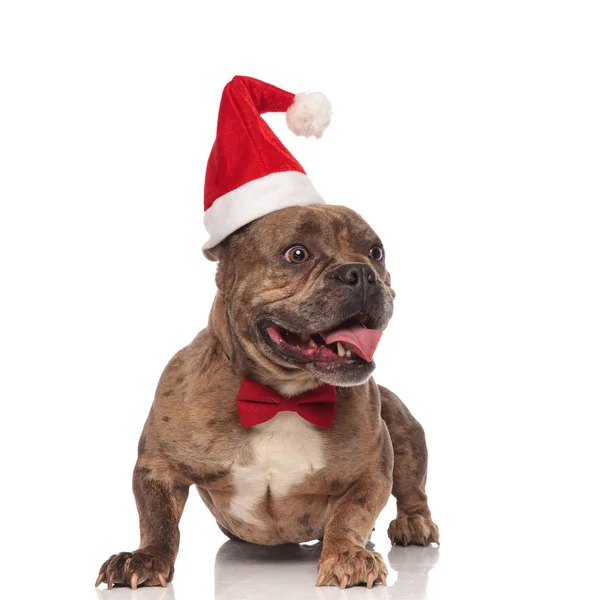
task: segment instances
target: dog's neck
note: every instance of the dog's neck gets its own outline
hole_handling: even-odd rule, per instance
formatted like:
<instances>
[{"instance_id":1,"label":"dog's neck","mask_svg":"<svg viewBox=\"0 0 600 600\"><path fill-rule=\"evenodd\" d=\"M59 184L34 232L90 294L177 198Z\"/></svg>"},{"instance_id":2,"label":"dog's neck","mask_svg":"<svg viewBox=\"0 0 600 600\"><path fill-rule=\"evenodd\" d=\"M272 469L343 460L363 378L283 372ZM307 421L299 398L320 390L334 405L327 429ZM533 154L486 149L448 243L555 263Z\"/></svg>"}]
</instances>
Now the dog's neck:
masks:
<instances>
[{"instance_id":1,"label":"dog's neck","mask_svg":"<svg viewBox=\"0 0 600 600\"><path fill-rule=\"evenodd\" d=\"M208 328L218 341L229 362L231 368L238 376L247 377L272 388L284 396L297 396L322 385L312 374L293 368L287 368L270 362L257 348L252 356L243 348L230 322L226 300L222 293L218 292L215 298L209 317L209 323Z\"/></svg>"},{"instance_id":2,"label":"dog's neck","mask_svg":"<svg viewBox=\"0 0 600 600\"><path fill-rule=\"evenodd\" d=\"M234 353L233 342L230 330L226 304L221 292L217 292L209 316L208 328L217 339L228 359L231 360Z\"/></svg>"}]
</instances>

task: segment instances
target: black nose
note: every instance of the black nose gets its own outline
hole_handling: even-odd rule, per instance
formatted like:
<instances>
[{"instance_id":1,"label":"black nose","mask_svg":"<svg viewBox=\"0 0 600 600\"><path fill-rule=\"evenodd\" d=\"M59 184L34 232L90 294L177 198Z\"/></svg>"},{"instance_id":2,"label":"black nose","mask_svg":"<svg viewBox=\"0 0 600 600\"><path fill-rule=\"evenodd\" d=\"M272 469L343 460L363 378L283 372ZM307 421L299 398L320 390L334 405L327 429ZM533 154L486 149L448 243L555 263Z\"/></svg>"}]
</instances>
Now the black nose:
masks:
<instances>
[{"instance_id":1,"label":"black nose","mask_svg":"<svg viewBox=\"0 0 600 600\"><path fill-rule=\"evenodd\" d=\"M343 265L336 270L335 277L344 283L351 286L365 286L376 283L377 278L376 274L370 266L362 263L351 263Z\"/></svg>"}]
</instances>

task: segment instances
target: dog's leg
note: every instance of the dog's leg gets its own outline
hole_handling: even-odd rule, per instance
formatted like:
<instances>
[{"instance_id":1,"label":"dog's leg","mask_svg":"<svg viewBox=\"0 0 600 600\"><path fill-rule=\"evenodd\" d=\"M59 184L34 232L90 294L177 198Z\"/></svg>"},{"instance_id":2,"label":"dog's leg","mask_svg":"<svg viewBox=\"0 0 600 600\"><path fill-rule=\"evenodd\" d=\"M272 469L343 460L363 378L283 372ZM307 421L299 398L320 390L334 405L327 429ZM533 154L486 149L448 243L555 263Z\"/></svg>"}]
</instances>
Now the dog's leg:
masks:
<instances>
[{"instance_id":1,"label":"dog's leg","mask_svg":"<svg viewBox=\"0 0 600 600\"><path fill-rule=\"evenodd\" d=\"M428 546L431 542L439 543L439 530L431 519L431 515L427 502L427 496L425 490L427 475L427 448L423 429L396 395L379 385L382 407L382 417L387 425L394 449L394 464L392 493L397 500L397 518L390 523L388 534L393 544Z\"/></svg>"},{"instance_id":2,"label":"dog's leg","mask_svg":"<svg viewBox=\"0 0 600 600\"><path fill-rule=\"evenodd\" d=\"M365 549L365 544L373 528L375 520L387 502L391 491L392 448L387 435L382 435L379 452L373 452L375 462L365 470L365 476L354 483L332 508L332 515L325 527L321 557L319 563L317 586L326 585L336 585L343 588L365 582L370 589L376 581L386 585L387 569L380 554Z\"/></svg>"},{"instance_id":3,"label":"dog's leg","mask_svg":"<svg viewBox=\"0 0 600 600\"><path fill-rule=\"evenodd\" d=\"M173 578L174 564L179 545L179 530L178 526L190 487L177 484L174 477L169 470L143 467L137 465L133 475L133 488L139 515L141 541L139 549L132 552L122 552L112 556L102 565L96 584L107 582L109 589L114 585L129 586L134 589L139 585L150 586L165 585Z\"/></svg>"}]
</instances>

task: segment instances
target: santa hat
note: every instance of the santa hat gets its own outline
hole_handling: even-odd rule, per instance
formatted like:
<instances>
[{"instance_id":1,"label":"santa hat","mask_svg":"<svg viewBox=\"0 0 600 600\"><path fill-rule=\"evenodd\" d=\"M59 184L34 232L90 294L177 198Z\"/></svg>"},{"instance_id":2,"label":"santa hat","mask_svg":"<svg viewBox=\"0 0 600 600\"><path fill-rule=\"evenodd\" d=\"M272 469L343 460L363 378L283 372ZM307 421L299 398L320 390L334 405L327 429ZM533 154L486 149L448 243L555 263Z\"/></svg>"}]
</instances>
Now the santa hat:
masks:
<instances>
[{"instance_id":1,"label":"santa hat","mask_svg":"<svg viewBox=\"0 0 600 600\"><path fill-rule=\"evenodd\" d=\"M260 115L269 112L286 112L287 125L296 135L320 137L329 124L332 109L328 100L322 93L302 93L295 95L253 78L236 76L224 87L219 112L216 139L208 160L204 196L204 224L211 238L203 246L204 251L212 248L241 227L260 217L283 208L325 202L313 186L302 167L284 146Z\"/></svg>"}]
</instances>

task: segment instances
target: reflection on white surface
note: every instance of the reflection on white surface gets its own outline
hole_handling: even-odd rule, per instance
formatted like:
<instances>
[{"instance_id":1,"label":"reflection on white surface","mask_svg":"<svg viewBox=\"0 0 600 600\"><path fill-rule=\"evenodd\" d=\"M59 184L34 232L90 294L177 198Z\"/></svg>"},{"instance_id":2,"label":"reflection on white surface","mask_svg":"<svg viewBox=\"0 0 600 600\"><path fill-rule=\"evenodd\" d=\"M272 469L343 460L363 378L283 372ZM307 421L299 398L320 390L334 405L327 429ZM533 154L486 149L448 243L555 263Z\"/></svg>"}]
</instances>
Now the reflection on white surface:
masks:
<instances>
[{"instance_id":1,"label":"reflection on white surface","mask_svg":"<svg viewBox=\"0 0 600 600\"><path fill-rule=\"evenodd\" d=\"M390 568L398 573L397 581L389 589L393 590L392 597L402 599L426 599L429 573L434 568L438 561L440 549L438 546L430 546L426 548L418 547L411 547L405 548L393 546L387 555L387 561Z\"/></svg>"},{"instance_id":2,"label":"reflection on white surface","mask_svg":"<svg viewBox=\"0 0 600 600\"><path fill-rule=\"evenodd\" d=\"M315 588L317 563L321 552L321 544L307 545L289 545L272 547L252 545L241 542L227 541L221 547L216 555L214 574L215 578L214 595L216 599L227 600L244 598L250 600L266 598L266 592L274 597L279 593L288 597L294 597L295 590L301 590L300 598L315 597L308 594Z\"/></svg>"},{"instance_id":3,"label":"reflection on white surface","mask_svg":"<svg viewBox=\"0 0 600 600\"><path fill-rule=\"evenodd\" d=\"M316 588L317 564L321 550L321 544L270 547L250 545L241 542L227 541L219 549L215 562L215 600L256 600L270 597L294 600L313 598L348 598L357 593L367 592L370 598L396 598L400 599L425 598L427 594L428 572L437 564L439 547L422 548L392 548L387 555L383 554L390 568L389 586L376 586L368 592L363 588L359 591L353 588L342 590L331 587Z\"/></svg>"},{"instance_id":4,"label":"reflection on white surface","mask_svg":"<svg viewBox=\"0 0 600 600\"><path fill-rule=\"evenodd\" d=\"M202 533L202 540L192 536L184 538L185 547L178 558L174 583L165 588L143 588L133 591L128 588L100 589L92 593L96 572L87 573L84 589L89 590L89 595L82 593L74 597L101 600L215 600L378 600L382 599L407 600L532 600L538 599L585 600L597 597L598 582L597 575L598 552L593 540L579 540L575 543L526 540L515 540L510 530L502 534L504 522L488 519L484 533L490 540L480 540L482 528L468 525L467 520L457 524L447 522L442 547L391 547L382 527L374 532L374 549L380 552L389 568L388 587L376 586L370 591L361 586L342 590L332 587L316 588L317 566L321 549L321 544L266 547L225 540L221 533L208 527ZM73 587L65 587L63 596L52 594L52 598L73 599ZM390 505L381 521L386 522L394 508ZM45 597L25 593L14 597Z\"/></svg>"},{"instance_id":5,"label":"reflection on white surface","mask_svg":"<svg viewBox=\"0 0 600 600\"><path fill-rule=\"evenodd\" d=\"M343 590L332 587L316 588L317 566L322 547L321 543L270 547L253 545L241 542L227 541L221 546L216 555L214 570L214 600L263 600L267 598L283 598L290 600L345 598L356 597L356 594L368 594L369 599L426 599L429 571L437 564L439 551L437 547L422 548L414 547L406 548L394 547L386 554L382 553L390 571L388 580L392 583L386 587L378 585L369 591L362 587ZM129 588L96 589L98 600L175 600L175 586L171 583L166 587L140 588L134 591ZM191 597L202 600L208 597L205 585L198 585ZM180 600L186 600L192 590L184 588Z\"/></svg>"},{"instance_id":6,"label":"reflection on white surface","mask_svg":"<svg viewBox=\"0 0 600 600\"><path fill-rule=\"evenodd\" d=\"M108 589L95 589L99 600L175 600L174 587L172 584L168 584L166 588L158 587L142 587L134 591L128 587Z\"/></svg>"}]
</instances>

